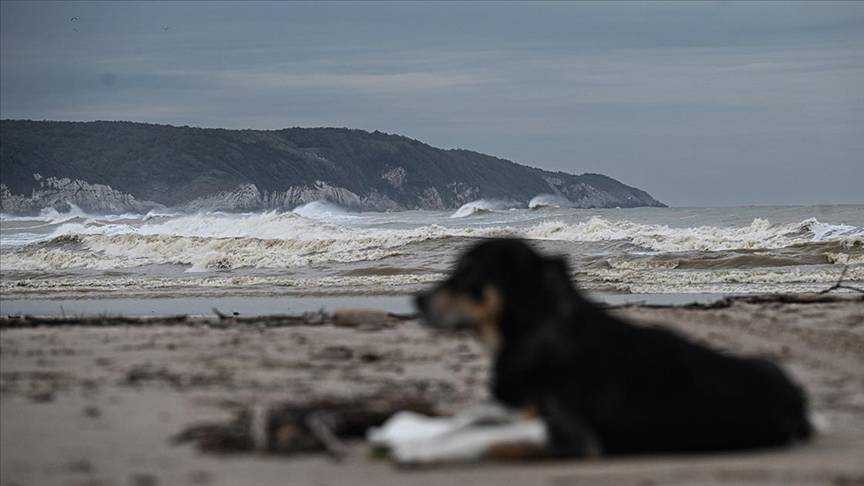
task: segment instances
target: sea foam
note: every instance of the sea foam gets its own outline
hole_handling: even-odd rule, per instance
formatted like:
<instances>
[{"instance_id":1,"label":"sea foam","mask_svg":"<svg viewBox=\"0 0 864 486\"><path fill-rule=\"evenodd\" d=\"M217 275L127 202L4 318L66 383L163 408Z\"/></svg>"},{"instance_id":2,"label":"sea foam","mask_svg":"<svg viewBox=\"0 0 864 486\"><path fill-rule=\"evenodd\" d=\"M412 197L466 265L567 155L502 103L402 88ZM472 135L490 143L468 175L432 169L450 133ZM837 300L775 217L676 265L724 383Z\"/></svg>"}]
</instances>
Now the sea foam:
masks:
<instances>
[{"instance_id":1,"label":"sea foam","mask_svg":"<svg viewBox=\"0 0 864 486\"><path fill-rule=\"evenodd\" d=\"M519 205L517 203L510 201L495 199L482 199L470 202L463 205L450 216L452 218L462 218L474 215L496 211L500 211L510 209Z\"/></svg>"},{"instance_id":2,"label":"sea foam","mask_svg":"<svg viewBox=\"0 0 864 486\"><path fill-rule=\"evenodd\" d=\"M564 208L571 207L572 203L566 199L556 195L548 194L540 194L531 199L528 204L529 209L533 209L533 210L545 208Z\"/></svg>"},{"instance_id":3,"label":"sea foam","mask_svg":"<svg viewBox=\"0 0 864 486\"><path fill-rule=\"evenodd\" d=\"M314 201L295 208L291 213L307 218L322 221L338 221L356 217L341 207L333 203L326 201Z\"/></svg>"},{"instance_id":4,"label":"sea foam","mask_svg":"<svg viewBox=\"0 0 864 486\"><path fill-rule=\"evenodd\" d=\"M553 220L540 223L524 232L527 238L572 241L598 241L627 240L633 244L650 250L668 252L697 251L716 251L738 249L776 249L809 242L842 240L859 243L864 237L864 229L846 225L829 225L810 219L797 223L771 224L768 220L755 218L749 226L737 227L703 226L676 228L665 225L636 223L629 221L613 221L600 217L592 217L586 221L573 224Z\"/></svg>"},{"instance_id":5,"label":"sea foam","mask_svg":"<svg viewBox=\"0 0 864 486\"><path fill-rule=\"evenodd\" d=\"M744 226L709 226L675 227L594 216L575 223L554 219L531 224L511 220L502 224L474 224L446 219L448 224L423 224L401 228L377 228L353 224L351 219L322 221L313 218L341 217L333 207L316 204L298 212L277 212L234 214L214 213L159 217L148 220L107 219L77 217L58 224L55 229L41 237L41 241L20 246L5 246L3 252L3 270L45 270L80 268L105 269L166 264L184 265L191 271L229 270L240 268L293 268L331 262L344 263L377 260L406 253L406 246L433 240L517 236L530 239L598 243L614 254L622 242L639 247L650 253L711 252L734 250L769 250L813 243L837 242L844 248L825 250L837 254L825 255L825 262L859 264L856 247L862 247L864 228L847 225L829 224L810 219L795 223L774 224L759 218ZM4 239L29 239L35 234L28 231L17 235L4 235ZM622 259L614 264L620 268L638 264Z\"/></svg>"}]
</instances>

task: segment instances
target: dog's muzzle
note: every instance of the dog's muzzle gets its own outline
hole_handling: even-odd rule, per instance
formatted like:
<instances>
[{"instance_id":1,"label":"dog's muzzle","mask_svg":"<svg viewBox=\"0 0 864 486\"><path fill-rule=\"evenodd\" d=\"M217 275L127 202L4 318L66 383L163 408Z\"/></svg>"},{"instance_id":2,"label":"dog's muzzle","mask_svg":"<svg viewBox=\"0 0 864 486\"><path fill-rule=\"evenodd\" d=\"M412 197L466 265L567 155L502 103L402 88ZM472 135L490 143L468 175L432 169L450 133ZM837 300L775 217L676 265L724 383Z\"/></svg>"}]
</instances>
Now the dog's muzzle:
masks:
<instances>
[{"instance_id":1,"label":"dog's muzzle","mask_svg":"<svg viewBox=\"0 0 864 486\"><path fill-rule=\"evenodd\" d=\"M469 318L447 303L447 299L441 294L441 290L437 288L429 291L422 291L415 296L415 305L419 313L421 318L420 322L429 327L444 330L460 330L473 328L475 323Z\"/></svg>"}]
</instances>

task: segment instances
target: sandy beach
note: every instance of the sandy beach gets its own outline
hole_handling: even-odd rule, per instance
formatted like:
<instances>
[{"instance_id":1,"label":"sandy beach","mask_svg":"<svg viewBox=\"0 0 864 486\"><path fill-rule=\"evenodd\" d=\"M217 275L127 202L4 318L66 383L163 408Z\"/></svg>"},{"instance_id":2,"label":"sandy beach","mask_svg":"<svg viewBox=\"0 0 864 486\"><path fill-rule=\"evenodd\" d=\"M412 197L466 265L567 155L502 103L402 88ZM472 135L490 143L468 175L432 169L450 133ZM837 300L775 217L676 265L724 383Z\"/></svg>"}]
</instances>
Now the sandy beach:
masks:
<instances>
[{"instance_id":1,"label":"sandy beach","mask_svg":"<svg viewBox=\"0 0 864 486\"><path fill-rule=\"evenodd\" d=\"M0 1L0 486L356 486L795 485L864 486L864 101L864 1L411 1ZM649 327L665 327L716 353Z\"/></svg>"},{"instance_id":2,"label":"sandy beach","mask_svg":"<svg viewBox=\"0 0 864 486\"><path fill-rule=\"evenodd\" d=\"M293 317L150 319L102 319L44 322L5 317L0 334L2 429L0 433L2 485L290 484L295 485L370 484L550 484L864 484L864 302L860 298L818 299L813 302L785 302L769 299L740 299L699 306L617 306L614 312L642 323L663 323L710 345L733 352L769 355L780 361L808 391L814 411L827 426L812 443L788 449L733 454L485 464L401 470L382 460L371 459L362 443L354 444L347 459L338 463L322 455L274 456L253 453L223 456L201 453L190 445L174 445L170 439L191 424L228 419L238 407L285 402L303 403L320 398L384 397L429 400L446 414L486 399L487 356L468 336L435 335L411 319L374 311L341 311Z\"/></svg>"}]
</instances>

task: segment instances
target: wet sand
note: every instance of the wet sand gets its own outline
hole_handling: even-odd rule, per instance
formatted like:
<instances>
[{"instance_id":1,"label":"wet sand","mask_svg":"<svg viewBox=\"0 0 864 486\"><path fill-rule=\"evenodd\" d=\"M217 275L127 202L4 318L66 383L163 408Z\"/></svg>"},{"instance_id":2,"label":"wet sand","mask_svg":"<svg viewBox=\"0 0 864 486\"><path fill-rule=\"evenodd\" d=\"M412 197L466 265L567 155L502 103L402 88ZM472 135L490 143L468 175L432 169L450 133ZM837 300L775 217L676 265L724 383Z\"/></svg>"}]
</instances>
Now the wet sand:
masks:
<instances>
[{"instance_id":1,"label":"wet sand","mask_svg":"<svg viewBox=\"0 0 864 486\"><path fill-rule=\"evenodd\" d=\"M86 298L52 297L48 293L34 296L7 295L0 302L0 315L70 316L93 315L158 316L186 314L196 316L212 315L214 305L222 312L230 314L236 312L243 316L254 316L276 314L295 314L319 310L332 311L342 308L367 308L399 313L413 312L413 295L325 296L295 296L289 295L226 297L202 296L168 297L155 293L150 297L143 298L125 297ZM611 305L638 303L669 305L692 303L709 303L724 298L723 294L640 294L590 293L591 299Z\"/></svg>"},{"instance_id":2,"label":"wet sand","mask_svg":"<svg viewBox=\"0 0 864 486\"><path fill-rule=\"evenodd\" d=\"M1 485L139 485L172 484L255 485L528 484L864 484L864 323L864 299L799 303L734 301L708 307L623 306L613 311L639 322L661 322L714 346L731 351L769 355L780 361L808 391L814 409L829 425L812 443L788 449L717 455L648 457L440 467L402 471L383 461L370 459L361 443L353 447L349 458L338 464L321 455L279 457L250 454L223 456L202 454L189 445L172 445L170 438L193 423L228 419L237 407L280 402L304 402L323 397L408 397L432 400L444 412L457 410L486 398L487 358L470 337L435 335L411 320L392 318L383 313L310 314L303 319L260 319L113 320L43 324L0 319L0 457Z\"/></svg>"}]
</instances>

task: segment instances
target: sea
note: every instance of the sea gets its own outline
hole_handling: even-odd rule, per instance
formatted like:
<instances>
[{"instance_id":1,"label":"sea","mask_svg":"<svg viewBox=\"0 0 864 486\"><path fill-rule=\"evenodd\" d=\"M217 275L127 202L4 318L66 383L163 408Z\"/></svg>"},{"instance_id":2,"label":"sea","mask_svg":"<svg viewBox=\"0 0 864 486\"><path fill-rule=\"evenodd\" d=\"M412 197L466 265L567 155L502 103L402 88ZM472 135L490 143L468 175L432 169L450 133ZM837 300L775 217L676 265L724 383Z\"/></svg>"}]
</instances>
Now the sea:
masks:
<instances>
[{"instance_id":1,"label":"sea","mask_svg":"<svg viewBox=\"0 0 864 486\"><path fill-rule=\"evenodd\" d=\"M864 285L864 205L686 208L577 209L545 196L523 203L483 200L471 202L454 211L353 212L324 201L308 203L289 212L222 213L212 212L189 214L168 211L107 215L88 214L74 206L66 213L48 209L36 216L0 215L0 314L31 313L150 313L207 312L219 305L246 313L309 310L321 305L378 303L397 312L410 310L410 295L444 277L462 250L482 239L513 236L528 239L543 253L567 256L576 285L598 299L609 301L682 302L708 296L821 291L843 278L848 285Z\"/></svg>"}]
</instances>

